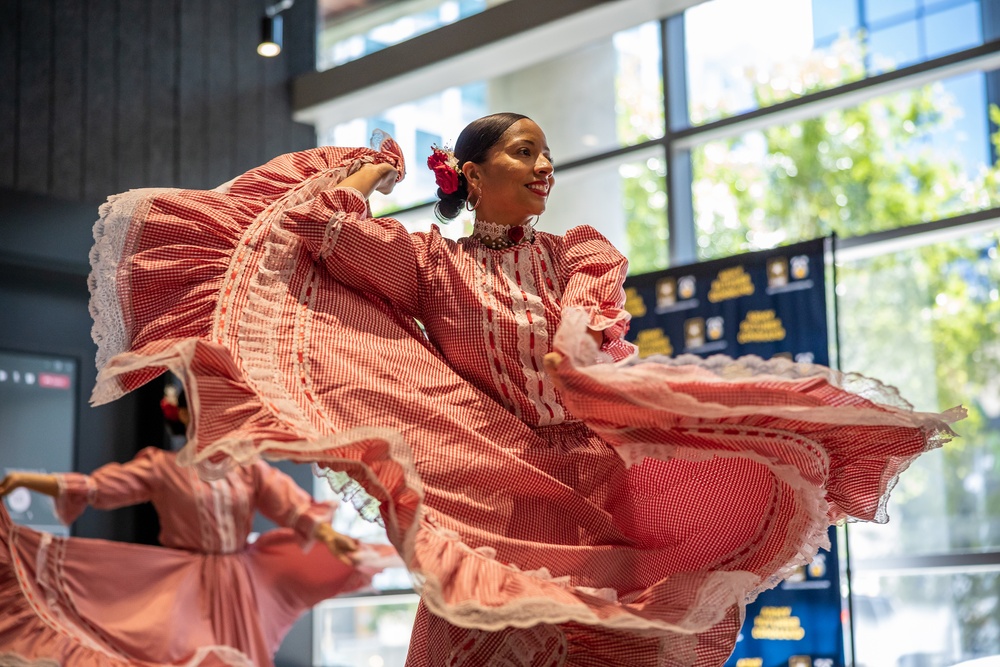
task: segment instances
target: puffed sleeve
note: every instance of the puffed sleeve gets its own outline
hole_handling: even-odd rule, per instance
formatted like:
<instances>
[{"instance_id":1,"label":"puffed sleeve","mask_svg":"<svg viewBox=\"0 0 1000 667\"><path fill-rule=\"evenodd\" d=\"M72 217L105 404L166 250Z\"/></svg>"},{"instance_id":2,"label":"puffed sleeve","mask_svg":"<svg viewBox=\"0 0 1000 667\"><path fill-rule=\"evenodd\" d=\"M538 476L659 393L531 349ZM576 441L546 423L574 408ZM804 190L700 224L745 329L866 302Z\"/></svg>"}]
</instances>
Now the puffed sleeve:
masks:
<instances>
[{"instance_id":1,"label":"puffed sleeve","mask_svg":"<svg viewBox=\"0 0 1000 667\"><path fill-rule=\"evenodd\" d=\"M628 270L628 261L606 238L590 226L579 226L568 231L563 238L562 271L565 282L561 303L563 308L573 307L584 311L588 317L588 327L594 331L602 331L604 335L602 350L608 353L616 361L631 356L635 347L622 339L628 330L630 315L624 308L625 296L623 285Z\"/></svg>"},{"instance_id":2,"label":"puffed sleeve","mask_svg":"<svg viewBox=\"0 0 1000 667\"><path fill-rule=\"evenodd\" d=\"M262 461L258 460L254 465L257 507L262 514L279 525L293 529L305 545L312 541L315 526L322 522L329 523L333 517L333 508L330 504L317 502L288 475Z\"/></svg>"},{"instance_id":3,"label":"puffed sleeve","mask_svg":"<svg viewBox=\"0 0 1000 667\"><path fill-rule=\"evenodd\" d=\"M428 281L440 249L440 235L419 233L411 234L395 219L370 217L367 201L358 190L348 187L339 187L324 191L310 201L288 210L281 226L302 240L316 262L322 263L332 276L340 282L361 291L375 293L407 315L420 319L420 288Z\"/></svg>"},{"instance_id":4,"label":"puffed sleeve","mask_svg":"<svg viewBox=\"0 0 1000 667\"><path fill-rule=\"evenodd\" d=\"M56 514L61 521L68 525L77 519L89 505L99 509L114 509L145 502L151 499L160 476L159 467L162 462L162 450L150 447L142 450L135 458L125 464L113 463L100 467L89 475L78 473L55 474L59 489L59 495L56 500Z\"/></svg>"}]
</instances>

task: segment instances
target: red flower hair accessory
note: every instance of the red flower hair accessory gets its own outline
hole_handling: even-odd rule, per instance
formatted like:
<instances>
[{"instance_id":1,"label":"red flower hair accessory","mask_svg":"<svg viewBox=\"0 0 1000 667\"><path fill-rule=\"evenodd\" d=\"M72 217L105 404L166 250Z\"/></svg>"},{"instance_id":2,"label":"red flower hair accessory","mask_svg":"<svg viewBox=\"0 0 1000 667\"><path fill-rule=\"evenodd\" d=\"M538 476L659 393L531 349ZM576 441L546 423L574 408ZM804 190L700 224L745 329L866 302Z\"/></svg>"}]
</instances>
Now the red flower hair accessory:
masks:
<instances>
[{"instance_id":1,"label":"red flower hair accessory","mask_svg":"<svg viewBox=\"0 0 1000 667\"><path fill-rule=\"evenodd\" d=\"M451 194L457 191L459 187L458 161L453 151L433 146L432 152L427 159L427 165L434 173L436 183L444 194Z\"/></svg>"}]
</instances>

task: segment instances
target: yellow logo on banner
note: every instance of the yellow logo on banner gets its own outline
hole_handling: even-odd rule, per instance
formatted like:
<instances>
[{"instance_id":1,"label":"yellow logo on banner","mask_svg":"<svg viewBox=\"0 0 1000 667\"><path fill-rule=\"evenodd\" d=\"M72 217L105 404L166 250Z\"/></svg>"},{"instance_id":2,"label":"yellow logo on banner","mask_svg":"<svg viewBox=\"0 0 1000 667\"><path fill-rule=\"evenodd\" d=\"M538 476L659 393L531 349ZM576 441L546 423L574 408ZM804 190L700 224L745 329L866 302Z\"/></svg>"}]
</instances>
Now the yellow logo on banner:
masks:
<instances>
[{"instance_id":1,"label":"yellow logo on banner","mask_svg":"<svg viewBox=\"0 0 1000 667\"><path fill-rule=\"evenodd\" d=\"M809 257L805 255L791 257L791 274L794 279L799 280L807 278L809 274Z\"/></svg>"},{"instance_id":2,"label":"yellow logo on banner","mask_svg":"<svg viewBox=\"0 0 1000 667\"><path fill-rule=\"evenodd\" d=\"M684 326L685 338L685 346L687 349L699 347L705 344L705 322L704 318L698 317L685 320Z\"/></svg>"},{"instance_id":3,"label":"yellow logo on banner","mask_svg":"<svg viewBox=\"0 0 1000 667\"><path fill-rule=\"evenodd\" d=\"M669 355L673 355L673 348L669 337L665 335L663 330L659 328L653 329L645 329L641 330L637 333L636 342L639 357L642 358L656 354Z\"/></svg>"},{"instance_id":4,"label":"yellow logo on banner","mask_svg":"<svg viewBox=\"0 0 1000 667\"><path fill-rule=\"evenodd\" d=\"M788 260L783 256L779 256L768 259L767 264L768 287L781 287L788 284L789 276Z\"/></svg>"},{"instance_id":5,"label":"yellow logo on banner","mask_svg":"<svg viewBox=\"0 0 1000 667\"><path fill-rule=\"evenodd\" d=\"M677 289L676 280L672 277L666 277L656 282L657 308L665 308L674 305L677 300Z\"/></svg>"},{"instance_id":6,"label":"yellow logo on banner","mask_svg":"<svg viewBox=\"0 0 1000 667\"><path fill-rule=\"evenodd\" d=\"M759 311L749 311L744 319L740 324L737 340L740 344L778 341L785 340L786 332L780 319L776 317L774 310L761 310Z\"/></svg>"},{"instance_id":7,"label":"yellow logo on banner","mask_svg":"<svg viewBox=\"0 0 1000 667\"><path fill-rule=\"evenodd\" d=\"M750 275L746 273L745 268L742 265L721 270L712 282L708 296L708 300L713 303L754 294L755 289Z\"/></svg>"},{"instance_id":8,"label":"yellow logo on banner","mask_svg":"<svg viewBox=\"0 0 1000 667\"><path fill-rule=\"evenodd\" d=\"M678 291L680 298L685 300L693 298L696 292L696 278L691 275L680 277L678 284Z\"/></svg>"},{"instance_id":9,"label":"yellow logo on banner","mask_svg":"<svg viewBox=\"0 0 1000 667\"><path fill-rule=\"evenodd\" d=\"M711 317L706 320L706 331L709 340L716 341L723 337L724 329L724 319L720 315L715 317Z\"/></svg>"},{"instance_id":10,"label":"yellow logo on banner","mask_svg":"<svg viewBox=\"0 0 1000 667\"><path fill-rule=\"evenodd\" d=\"M822 553L817 553L813 560L808 567L809 575L815 578L819 578L825 576L826 572L826 556Z\"/></svg>"},{"instance_id":11,"label":"yellow logo on banner","mask_svg":"<svg viewBox=\"0 0 1000 667\"><path fill-rule=\"evenodd\" d=\"M802 626L799 618L791 614L791 607L785 606L781 607L762 607L759 614L754 618L751 636L755 639L784 640L802 640L805 636L805 630Z\"/></svg>"},{"instance_id":12,"label":"yellow logo on banner","mask_svg":"<svg viewBox=\"0 0 1000 667\"><path fill-rule=\"evenodd\" d=\"M626 299L625 304L625 310L634 317L644 317L647 311L644 301L636 288L630 287L625 290Z\"/></svg>"}]
</instances>

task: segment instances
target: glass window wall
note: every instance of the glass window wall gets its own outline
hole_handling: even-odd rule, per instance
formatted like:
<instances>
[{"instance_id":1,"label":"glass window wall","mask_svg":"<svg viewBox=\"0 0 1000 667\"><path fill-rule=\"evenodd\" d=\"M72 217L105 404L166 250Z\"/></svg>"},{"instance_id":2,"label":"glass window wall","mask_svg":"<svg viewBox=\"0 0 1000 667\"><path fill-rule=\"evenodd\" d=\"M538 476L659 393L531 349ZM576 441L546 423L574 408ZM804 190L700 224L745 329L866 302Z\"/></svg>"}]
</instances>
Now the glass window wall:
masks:
<instances>
[{"instance_id":1,"label":"glass window wall","mask_svg":"<svg viewBox=\"0 0 1000 667\"><path fill-rule=\"evenodd\" d=\"M983 36L980 0L782 0L710 0L685 11L685 51L690 123L695 125L750 111L982 44Z\"/></svg>"},{"instance_id":2,"label":"glass window wall","mask_svg":"<svg viewBox=\"0 0 1000 667\"><path fill-rule=\"evenodd\" d=\"M1000 462L1000 222L1000 91L998 61L960 54L999 33L1000 0L709 0L673 17L633 27L523 69L338 125L323 135L325 143L365 145L374 127L392 133L403 146L411 173L390 198L376 197L376 212L396 215L413 232L438 224L443 234L456 239L471 232L471 215L440 225L432 213L433 178L423 165L432 144L450 146L466 122L490 112L512 110L532 116L546 131L556 163L556 186L538 228L558 233L580 224L594 225L628 256L633 274L659 270L672 262L710 259L834 233L847 240L836 265L841 366L895 385L920 410L937 411L964 403L971 415L957 426L960 438L914 463L893 489L889 524L848 526L857 667L949 667L959 661L1000 654ZM391 578L380 595L336 600L315 627L322 665L401 665L397 648L379 638L407 636L415 598L390 598L405 581ZM913 73L895 82L872 77L951 54L964 67Z\"/></svg>"}]
</instances>

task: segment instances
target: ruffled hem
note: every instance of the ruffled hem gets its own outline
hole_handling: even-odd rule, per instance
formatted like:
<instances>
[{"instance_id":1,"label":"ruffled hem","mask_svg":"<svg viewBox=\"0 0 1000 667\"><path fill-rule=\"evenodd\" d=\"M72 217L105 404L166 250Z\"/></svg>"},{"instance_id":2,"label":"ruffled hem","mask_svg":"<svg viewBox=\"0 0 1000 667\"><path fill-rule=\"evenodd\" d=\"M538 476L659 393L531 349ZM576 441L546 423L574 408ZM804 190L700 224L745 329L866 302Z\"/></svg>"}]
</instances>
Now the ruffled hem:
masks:
<instances>
[{"instance_id":1,"label":"ruffled hem","mask_svg":"<svg viewBox=\"0 0 1000 667\"><path fill-rule=\"evenodd\" d=\"M287 209L307 201L368 163L391 163L403 175L405 169L399 148L389 137L378 139L383 151L326 147L280 157L233 180L225 191L188 191L173 189L140 189L108 197L93 228L95 243L91 250L90 309L94 321L92 335L98 347L96 362L99 373L116 356L130 351L161 352L165 348L164 339L202 338L225 342L234 335L227 314L242 306L247 295L233 288L266 243L294 242L274 224ZM127 375L100 376L90 399L94 406L113 401L163 373L164 368L146 367ZM288 276L279 271L270 277L277 281Z\"/></svg>"},{"instance_id":2,"label":"ruffled hem","mask_svg":"<svg viewBox=\"0 0 1000 667\"><path fill-rule=\"evenodd\" d=\"M177 457L178 465L195 466L204 479L220 478L235 465L247 465L261 458L284 459L315 463L329 469L334 490L351 499L364 518L383 522L394 545L406 553L411 551L423 494L409 448L397 432L385 428L359 427L335 434L312 434L307 440L274 416L275 405L266 406L243 382L229 352L207 341L180 340L161 352L147 355L132 353L118 355L102 372L107 382L145 368L154 367L169 370L181 379L186 389L191 415L186 444Z\"/></svg>"},{"instance_id":3,"label":"ruffled hem","mask_svg":"<svg viewBox=\"0 0 1000 667\"><path fill-rule=\"evenodd\" d=\"M894 387L858 374L845 374L823 366L749 356L736 359L718 355L705 359L696 356L632 358L614 365L593 363L599 355L592 340L585 334L586 316L580 310L566 309L554 346L567 356L554 374L568 406L616 449L629 465L648 456L666 460L675 457L701 456L698 439L711 443L730 439L738 456L749 440L797 441L829 458L829 471L823 479L809 481L823 487L831 504L830 520L887 521L887 498L898 477L917 457L948 442L956 434L948 425L965 417L965 409L959 406L942 413L915 412Z\"/></svg>"},{"instance_id":4,"label":"ruffled hem","mask_svg":"<svg viewBox=\"0 0 1000 667\"><path fill-rule=\"evenodd\" d=\"M499 631L507 627L527 628L540 624L563 624L571 622L642 634L694 634L706 631L720 622L732 607L745 604L747 592L759 582L759 577L744 571L680 573L665 579L643 591L619 597L618 592L610 588L598 589L571 585L570 576L554 577L547 568L524 570L497 560L495 551L488 547L473 548L463 542L460 534L435 525L431 516L418 534L414 573L417 587L426 606L436 616L456 626L487 631ZM434 566L422 568L424 560Z\"/></svg>"},{"instance_id":5,"label":"ruffled hem","mask_svg":"<svg viewBox=\"0 0 1000 667\"><path fill-rule=\"evenodd\" d=\"M157 195L178 190L161 188L133 189L111 197L99 208L99 217L93 228L94 243L89 254L91 270L88 280L90 295L89 310L93 319L92 336L98 348L96 362L98 368L102 367L115 355L128 349L129 339L126 329L125 311L119 297L128 298L126 293L119 293L117 272L125 252L126 244L133 222L144 218L153 200Z\"/></svg>"}]
</instances>

